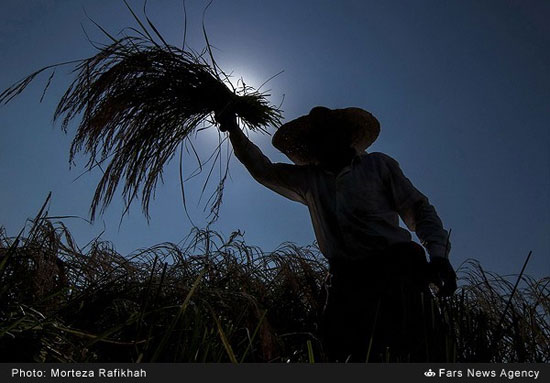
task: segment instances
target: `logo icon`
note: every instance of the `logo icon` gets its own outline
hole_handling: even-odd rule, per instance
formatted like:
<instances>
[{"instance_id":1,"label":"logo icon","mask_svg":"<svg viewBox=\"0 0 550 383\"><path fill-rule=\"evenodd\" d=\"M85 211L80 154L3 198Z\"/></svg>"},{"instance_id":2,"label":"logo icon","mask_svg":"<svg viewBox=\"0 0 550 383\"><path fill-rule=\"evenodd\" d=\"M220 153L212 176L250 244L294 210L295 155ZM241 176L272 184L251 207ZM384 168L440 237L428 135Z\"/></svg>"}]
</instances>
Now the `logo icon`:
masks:
<instances>
[{"instance_id":1,"label":"logo icon","mask_svg":"<svg viewBox=\"0 0 550 383\"><path fill-rule=\"evenodd\" d=\"M427 377L433 377L437 374L431 369L428 369L430 370L424 372L424 375Z\"/></svg>"}]
</instances>

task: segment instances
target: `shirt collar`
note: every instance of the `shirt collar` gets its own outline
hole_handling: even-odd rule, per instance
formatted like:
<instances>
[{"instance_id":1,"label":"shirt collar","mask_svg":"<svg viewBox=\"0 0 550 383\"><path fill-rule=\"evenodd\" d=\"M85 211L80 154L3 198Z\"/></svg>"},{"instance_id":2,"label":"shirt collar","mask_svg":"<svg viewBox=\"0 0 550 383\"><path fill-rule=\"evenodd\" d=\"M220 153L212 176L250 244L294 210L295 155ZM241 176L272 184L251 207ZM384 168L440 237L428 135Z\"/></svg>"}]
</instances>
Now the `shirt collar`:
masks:
<instances>
[{"instance_id":1,"label":"shirt collar","mask_svg":"<svg viewBox=\"0 0 550 383\"><path fill-rule=\"evenodd\" d=\"M361 162L362 158L366 153L357 153L357 155L353 157L349 165L347 165L341 169L338 173L336 173L332 171L321 168L325 173L332 175L337 177L345 174L349 172L356 166Z\"/></svg>"}]
</instances>

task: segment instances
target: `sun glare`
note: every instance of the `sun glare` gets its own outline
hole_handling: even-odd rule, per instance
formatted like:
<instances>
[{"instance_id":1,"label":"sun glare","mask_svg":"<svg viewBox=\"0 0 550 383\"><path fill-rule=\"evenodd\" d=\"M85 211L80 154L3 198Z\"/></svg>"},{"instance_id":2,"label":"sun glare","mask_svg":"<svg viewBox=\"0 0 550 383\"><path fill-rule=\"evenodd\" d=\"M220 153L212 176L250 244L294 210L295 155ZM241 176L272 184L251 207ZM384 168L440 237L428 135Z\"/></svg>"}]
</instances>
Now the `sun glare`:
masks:
<instances>
[{"instance_id":1,"label":"sun glare","mask_svg":"<svg viewBox=\"0 0 550 383\"><path fill-rule=\"evenodd\" d=\"M234 69L228 76L228 80L233 88L240 93L251 92L258 89L262 84L262 81L259 80L259 77L255 71L241 66Z\"/></svg>"}]
</instances>

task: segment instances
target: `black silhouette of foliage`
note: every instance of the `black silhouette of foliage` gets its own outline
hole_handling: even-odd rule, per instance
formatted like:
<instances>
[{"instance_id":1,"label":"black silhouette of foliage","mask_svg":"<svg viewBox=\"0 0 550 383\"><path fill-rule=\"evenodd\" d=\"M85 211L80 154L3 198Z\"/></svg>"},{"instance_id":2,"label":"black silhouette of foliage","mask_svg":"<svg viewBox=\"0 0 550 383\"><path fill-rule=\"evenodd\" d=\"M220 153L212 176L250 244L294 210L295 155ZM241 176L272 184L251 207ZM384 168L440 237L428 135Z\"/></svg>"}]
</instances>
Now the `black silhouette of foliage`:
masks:
<instances>
[{"instance_id":1,"label":"black silhouette of foliage","mask_svg":"<svg viewBox=\"0 0 550 383\"><path fill-rule=\"evenodd\" d=\"M136 362L140 361L189 362L300 362L327 361L317 334L324 302L323 285L328 265L315 246L302 247L287 242L269 253L246 243L238 230L227 239L214 231L195 228L180 244L164 243L123 256L116 252L112 244L99 238L80 248L64 223L48 215L46 203L35 219L15 237L10 237L0 226L0 359L7 362L45 361L50 362ZM434 300L431 316L441 314L449 331L444 335L448 346L444 356L446 362L550 362L550 276L536 280L526 275L506 277L486 271L473 259L458 269L461 287L453 297ZM391 353L384 360L397 361ZM424 318L428 327L434 318ZM521 284L514 286L519 277Z\"/></svg>"},{"instance_id":2,"label":"black silhouette of foliage","mask_svg":"<svg viewBox=\"0 0 550 383\"><path fill-rule=\"evenodd\" d=\"M266 126L280 124L281 111L267 102L268 95L243 84L239 89L232 86L227 76L215 62L205 33L207 47L201 54L168 45L148 17L148 29L129 7L141 29L127 28L121 38L114 38L100 26L96 24L110 40L110 44L100 45L94 43L98 53L88 58L44 67L11 86L0 94L0 103L7 103L19 94L42 72L67 64L74 65L74 79L60 100L54 114L54 121L59 121L65 133L73 120L80 120L70 151L70 163L80 151L88 157L86 168L90 170L101 164L107 163L91 204L90 215L94 218L99 207L101 213L112 200L119 183L124 182L122 193L128 208L136 197L141 197L142 210L148 218L149 204L166 165L173 157L179 145L190 139L203 123L212 123L214 114L229 111L237 115L242 125L251 130L264 130ZM213 218L217 217L225 177L220 176L220 185L216 188L217 198L211 198ZM50 86L53 70L44 91ZM213 157L221 161L221 156L217 153Z\"/></svg>"}]
</instances>

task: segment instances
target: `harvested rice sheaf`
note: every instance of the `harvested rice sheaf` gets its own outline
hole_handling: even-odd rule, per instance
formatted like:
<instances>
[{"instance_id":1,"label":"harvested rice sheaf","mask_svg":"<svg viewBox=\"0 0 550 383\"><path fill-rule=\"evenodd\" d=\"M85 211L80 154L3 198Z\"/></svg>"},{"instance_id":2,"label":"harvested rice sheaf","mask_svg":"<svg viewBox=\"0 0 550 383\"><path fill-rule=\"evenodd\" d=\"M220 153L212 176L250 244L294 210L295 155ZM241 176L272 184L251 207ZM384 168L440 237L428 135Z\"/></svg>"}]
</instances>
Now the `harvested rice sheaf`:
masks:
<instances>
[{"instance_id":1,"label":"harvested rice sheaf","mask_svg":"<svg viewBox=\"0 0 550 383\"><path fill-rule=\"evenodd\" d=\"M33 73L4 91L0 95L0 103L7 103L23 91L36 76L47 70L53 70L60 65L73 64L75 78L59 101L54 116L54 121L60 121L65 133L73 120L80 120L70 151L71 164L77 153L82 152L89 158L86 167L91 170L99 164L106 164L103 176L97 186L91 206L90 214L93 220L99 206L102 213L111 201L119 183L124 180L123 195L127 208L140 194L143 212L148 217L149 202L166 164L174 155L179 145L188 138L205 122L211 122L215 113L228 112L236 114L244 127L251 130L262 130L269 125L279 125L282 112L267 101L269 95L244 86L236 90L231 84L226 74L218 67L211 54L210 46L201 54L168 45L153 25L151 34L136 17L144 32L128 29L137 32L135 36L124 36L118 39L104 32L112 41L108 45L96 46L98 52L90 58L45 67ZM152 36L154 31L162 42L157 42ZM53 76L52 72L45 91ZM224 188L217 187L220 194Z\"/></svg>"}]
</instances>

